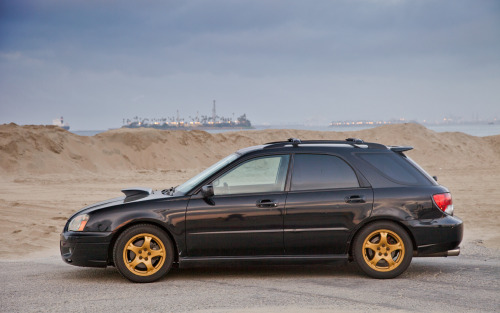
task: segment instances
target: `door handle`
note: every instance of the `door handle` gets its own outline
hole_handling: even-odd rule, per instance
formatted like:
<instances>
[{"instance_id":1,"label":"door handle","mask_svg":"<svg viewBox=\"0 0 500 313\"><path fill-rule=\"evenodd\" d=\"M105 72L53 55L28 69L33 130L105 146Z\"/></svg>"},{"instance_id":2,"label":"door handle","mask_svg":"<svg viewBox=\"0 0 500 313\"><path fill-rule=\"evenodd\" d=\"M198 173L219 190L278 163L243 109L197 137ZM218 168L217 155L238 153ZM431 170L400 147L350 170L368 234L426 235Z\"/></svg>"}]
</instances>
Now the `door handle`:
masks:
<instances>
[{"instance_id":1,"label":"door handle","mask_svg":"<svg viewBox=\"0 0 500 313\"><path fill-rule=\"evenodd\" d=\"M356 195L352 195L350 196L346 196L345 198L345 202L348 203L366 203L365 198L364 196Z\"/></svg>"},{"instance_id":2,"label":"door handle","mask_svg":"<svg viewBox=\"0 0 500 313\"><path fill-rule=\"evenodd\" d=\"M257 207L266 208L270 208L279 206L278 205L278 203L277 203L272 200L264 199L266 200L261 200L257 202Z\"/></svg>"}]
</instances>

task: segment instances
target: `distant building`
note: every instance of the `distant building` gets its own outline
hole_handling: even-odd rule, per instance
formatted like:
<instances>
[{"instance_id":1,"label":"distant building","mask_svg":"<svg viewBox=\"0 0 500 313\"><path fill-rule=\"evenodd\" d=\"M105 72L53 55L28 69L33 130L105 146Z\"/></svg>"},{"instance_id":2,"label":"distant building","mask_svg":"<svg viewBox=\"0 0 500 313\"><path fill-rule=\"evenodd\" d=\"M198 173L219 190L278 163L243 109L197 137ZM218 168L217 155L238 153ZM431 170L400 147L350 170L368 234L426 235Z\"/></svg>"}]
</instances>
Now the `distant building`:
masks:
<instances>
[{"instance_id":1,"label":"distant building","mask_svg":"<svg viewBox=\"0 0 500 313\"><path fill-rule=\"evenodd\" d=\"M148 118L142 118L137 116L131 119L124 119L122 128L140 128L138 127L161 129L184 129L188 130L193 129L213 129L236 128L252 128L251 122L247 119L246 114L244 114L235 119L233 114L233 118L224 117L216 115L216 109L215 102L214 100L211 116L203 115L200 118L198 115L194 118L190 116L188 120L179 116L179 112L177 111L176 117Z\"/></svg>"},{"instance_id":2,"label":"distant building","mask_svg":"<svg viewBox=\"0 0 500 313\"><path fill-rule=\"evenodd\" d=\"M53 125L58 126L66 130L69 130L70 128L69 124L68 123L64 123L64 120L62 116L61 115L60 119L53 119Z\"/></svg>"}]
</instances>

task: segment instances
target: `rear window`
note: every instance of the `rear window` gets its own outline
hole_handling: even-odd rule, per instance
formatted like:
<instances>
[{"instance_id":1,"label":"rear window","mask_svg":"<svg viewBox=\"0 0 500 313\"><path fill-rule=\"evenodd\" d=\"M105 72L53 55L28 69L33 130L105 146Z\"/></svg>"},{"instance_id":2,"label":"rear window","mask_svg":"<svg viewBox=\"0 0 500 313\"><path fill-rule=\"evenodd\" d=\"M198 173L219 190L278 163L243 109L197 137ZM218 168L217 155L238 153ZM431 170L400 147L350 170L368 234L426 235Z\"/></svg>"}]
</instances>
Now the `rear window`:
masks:
<instances>
[{"instance_id":1,"label":"rear window","mask_svg":"<svg viewBox=\"0 0 500 313\"><path fill-rule=\"evenodd\" d=\"M359 187L359 183L356 175L351 167L344 161L336 156L326 155L302 154L296 154L294 160L291 190L317 190L324 189L347 188Z\"/></svg>"},{"instance_id":2,"label":"rear window","mask_svg":"<svg viewBox=\"0 0 500 313\"><path fill-rule=\"evenodd\" d=\"M394 153L366 153L357 155L374 167L384 176L393 181L404 184L411 185L425 184L427 185L430 183L426 177L407 161L405 156Z\"/></svg>"}]
</instances>

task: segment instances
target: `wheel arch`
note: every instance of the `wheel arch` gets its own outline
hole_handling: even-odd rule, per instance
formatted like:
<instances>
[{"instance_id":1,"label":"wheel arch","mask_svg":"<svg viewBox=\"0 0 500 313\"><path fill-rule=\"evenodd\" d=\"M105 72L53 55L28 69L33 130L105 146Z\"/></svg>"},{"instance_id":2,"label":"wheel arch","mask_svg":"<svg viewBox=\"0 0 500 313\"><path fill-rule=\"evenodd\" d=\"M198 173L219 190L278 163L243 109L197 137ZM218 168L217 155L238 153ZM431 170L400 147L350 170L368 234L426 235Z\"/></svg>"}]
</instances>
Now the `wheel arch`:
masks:
<instances>
[{"instance_id":1,"label":"wheel arch","mask_svg":"<svg viewBox=\"0 0 500 313\"><path fill-rule=\"evenodd\" d=\"M402 221L390 216L378 216L362 222L358 224L349 237L347 245L347 251L350 261L352 261L352 256L353 256L352 252L354 240L358 233L364 228L371 224L378 222L390 222L395 224L403 228L406 232L412 241L413 251L417 251L416 241L413 234L410 230L408 226L403 223Z\"/></svg>"},{"instance_id":2,"label":"wheel arch","mask_svg":"<svg viewBox=\"0 0 500 313\"><path fill-rule=\"evenodd\" d=\"M109 245L108 250L108 264L114 263L113 254L113 250L117 240L122 233L126 230L136 225L144 224L149 225L153 225L159 227L168 236L172 243L174 250L174 263L177 263L179 260L179 251L177 243L174 237L165 225L155 220L146 220L143 219L139 220L135 220L117 229L114 233Z\"/></svg>"}]
</instances>

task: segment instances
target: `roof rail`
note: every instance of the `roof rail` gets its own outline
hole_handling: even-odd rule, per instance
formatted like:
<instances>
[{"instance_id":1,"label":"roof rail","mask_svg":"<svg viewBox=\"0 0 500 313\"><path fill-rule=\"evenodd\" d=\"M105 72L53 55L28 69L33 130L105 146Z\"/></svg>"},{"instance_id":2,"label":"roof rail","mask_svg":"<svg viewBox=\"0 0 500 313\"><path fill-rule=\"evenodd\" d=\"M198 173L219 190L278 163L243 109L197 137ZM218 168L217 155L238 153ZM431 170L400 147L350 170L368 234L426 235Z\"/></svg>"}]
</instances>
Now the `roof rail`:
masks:
<instances>
[{"instance_id":1,"label":"roof rail","mask_svg":"<svg viewBox=\"0 0 500 313\"><path fill-rule=\"evenodd\" d=\"M353 142L357 144L361 144L365 142L361 139L357 138L347 138L346 141L351 142Z\"/></svg>"},{"instance_id":2,"label":"roof rail","mask_svg":"<svg viewBox=\"0 0 500 313\"><path fill-rule=\"evenodd\" d=\"M294 147L297 147L299 143L300 145L301 141L302 140L295 138L289 138L287 141L292 143Z\"/></svg>"},{"instance_id":3,"label":"roof rail","mask_svg":"<svg viewBox=\"0 0 500 313\"><path fill-rule=\"evenodd\" d=\"M388 149L385 145L374 143L366 143L362 140L358 138L348 138L345 140L301 140L297 138L290 138L286 141L279 141L266 143L266 149L271 148L276 148L281 147L292 144L295 148L299 145L310 144L339 144L350 145L356 148L369 148Z\"/></svg>"}]
</instances>

